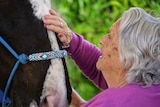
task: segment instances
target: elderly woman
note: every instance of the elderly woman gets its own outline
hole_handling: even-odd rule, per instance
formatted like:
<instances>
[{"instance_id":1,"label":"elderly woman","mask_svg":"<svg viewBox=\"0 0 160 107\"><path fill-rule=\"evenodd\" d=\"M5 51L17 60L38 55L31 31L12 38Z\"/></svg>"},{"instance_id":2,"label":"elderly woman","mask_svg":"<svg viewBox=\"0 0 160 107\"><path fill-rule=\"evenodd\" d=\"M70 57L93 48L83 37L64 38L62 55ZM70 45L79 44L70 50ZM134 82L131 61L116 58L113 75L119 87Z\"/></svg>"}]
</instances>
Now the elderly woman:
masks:
<instances>
[{"instance_id":1,"label":"elderly woman","mask_svg":"<svg viewBox=\"0 0 160 107\"><path fill-rule=\"evenodd\" d=\"M96 84L100 88L104 90L90 100L86 102L80 99L77 94L73 91L72 104L77 107L81 106L84 107L147 107L160 107L160 20L146 13L143 9L139 8L131 8L125 12L120 19L116 21L111 28L109 33L100 39L100 43L102 46L101 51L95 46L83 39L83 37L75 33L70 30L65 22L59 17L55 11L50 10L50 15L46 15L43 20L44 24L45 24L47 29L57 32L59 38L63 44L65 49L67 50L69 54L75 62L80 68L86 76ZM48 104L49 103L53 103L54 101L49 100ZM47 99L50 99L49 96Z\"/></svg>"}]
</instances>

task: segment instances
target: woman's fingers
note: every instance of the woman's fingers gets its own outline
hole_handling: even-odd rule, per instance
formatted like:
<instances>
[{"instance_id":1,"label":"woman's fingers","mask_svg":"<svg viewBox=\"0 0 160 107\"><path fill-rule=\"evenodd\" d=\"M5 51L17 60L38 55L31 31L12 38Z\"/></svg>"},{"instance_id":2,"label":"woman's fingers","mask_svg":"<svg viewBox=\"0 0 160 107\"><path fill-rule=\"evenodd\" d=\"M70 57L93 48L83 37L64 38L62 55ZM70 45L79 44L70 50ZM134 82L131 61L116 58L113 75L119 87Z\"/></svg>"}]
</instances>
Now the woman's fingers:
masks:
<instances>
[{"instance_id":1,"label":"woman's fingers","mask_svg":"<svg viewBox=\"0 0 160 107\"><path fill-rule=\"evenodd\" d=\"M44 24L48 25L52 25L59 26L60 24L59 25L59 20L56 16L46 15L43 19Z\"/></svg>"},{"instance_id":2,"label":"woman's fingers","mask_svg":"<svg viewBox=\"0 0 160 107\"><path fill-rule=\"evenodd\" d=\"M58 14L56 13L57 12L52 9L50 9L49 12L51 15L55 15L58 16Z\"/></svg>"},{"instance_id":3,"label":"woman's fingers","mask_svg":"<svg viewBox=\"0 0 160 107\"><path fill-rule=\"evenodd\" d=\"M50 10L49 13L50 11L50 15L45 15L43 21L47 29L55 32L58 34L58 37L63 44L64 46L65 44L65 46L69 44L72 38L71 30L69 29L65 21L60 17L59 16L54 10Z\"/></svg>"}]
</instances>

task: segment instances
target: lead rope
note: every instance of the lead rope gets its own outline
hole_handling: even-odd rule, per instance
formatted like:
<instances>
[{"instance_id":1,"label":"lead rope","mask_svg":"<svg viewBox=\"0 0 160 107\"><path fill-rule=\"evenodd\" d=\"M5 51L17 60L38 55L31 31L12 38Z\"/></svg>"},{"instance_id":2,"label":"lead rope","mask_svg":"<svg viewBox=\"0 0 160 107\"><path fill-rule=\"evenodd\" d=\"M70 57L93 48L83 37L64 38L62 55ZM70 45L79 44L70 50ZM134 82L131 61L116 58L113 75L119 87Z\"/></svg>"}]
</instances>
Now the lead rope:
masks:
<instances>
[{"instance_id":1,"label":"lead rope","mask_svg":"<svg viewBox=\"0 0 160 107\"><path fill-rule=\"evenodd\" d=\"M17 71L17 67L18 68L20 63L25 64L27 64L29 60L30 61L35 61L48 60L58 58L62 58L66 56L67 56L67 52L64 50L59 50L47 52L45 52L30 54L28 57L27 55L22 53L23 54L18 55L0 35L0 43L2 43L10 52L10 54L11 52L13 56L18 59L13 68L10 75L6 85L3 97L2 103L2 107L6 107L6 98L8 93L8 91L10 87L10 85L16 71ZM8 107L12 106L11 105L11 104L10 102L7 106Z\"/></svg>"}]
</instances>

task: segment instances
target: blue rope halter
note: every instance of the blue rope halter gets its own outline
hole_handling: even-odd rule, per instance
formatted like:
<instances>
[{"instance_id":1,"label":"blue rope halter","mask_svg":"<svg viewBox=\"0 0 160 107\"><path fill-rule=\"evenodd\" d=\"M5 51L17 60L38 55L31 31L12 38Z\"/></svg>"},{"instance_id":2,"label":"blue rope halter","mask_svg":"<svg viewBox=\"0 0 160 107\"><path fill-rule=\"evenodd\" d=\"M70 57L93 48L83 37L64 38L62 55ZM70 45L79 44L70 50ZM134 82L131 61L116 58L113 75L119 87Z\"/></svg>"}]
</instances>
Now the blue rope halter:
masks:
<instances>
[{"instance_id":1,"label":"blue rope halter","mask_svg":"<svg viewBox=\"0 0 160 107\"><path fill-rule=\"evenodd\" d=\"M8 43L7 45L7 43L0 35L0 43L2 43L10 52L10 54L11 52L13 56L19 60L15 63L15 64L12 70L6 85L3 97L2 106L2 107L6 107L6 99L10 85L16 71L19 66L20 63L25 64L29 63L27 62L30 61L35 61L46 60L58 58L62 58L66 56L67 56L67 52L65 50L61 50L46 52L38 53L30 54L28 57L27 55L22 53L23 54L18 55L11 47L11 45L10 47ZM9 106L8 107L12 104L11 103L7 105Z\"/></svg>"}]
</instances>

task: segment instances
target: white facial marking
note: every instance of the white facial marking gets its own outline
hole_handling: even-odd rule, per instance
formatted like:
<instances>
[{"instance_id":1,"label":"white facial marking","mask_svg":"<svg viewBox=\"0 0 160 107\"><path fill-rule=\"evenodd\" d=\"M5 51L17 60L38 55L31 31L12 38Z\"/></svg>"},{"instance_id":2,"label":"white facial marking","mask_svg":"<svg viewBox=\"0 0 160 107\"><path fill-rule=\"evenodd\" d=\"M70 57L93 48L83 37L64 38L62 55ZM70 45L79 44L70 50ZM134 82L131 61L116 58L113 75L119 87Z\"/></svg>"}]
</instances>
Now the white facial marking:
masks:
<instances>
[{"instance_id":1,"label":"white facial marking","mask_svg":"<svg viewBox=\"0 0 160 107\"><path fill-rule=\"evenodd\" d=\"M48 71L47 69L47 73L43 87L41 99L42 102L44 98L45 98L48 92L47 91L48 89L52 89L53 90L52 93L54 93L54 97L58 97L56 99L55 105L59 105L56 107L67 107L68 105L66 89L65 79L64 68L63 64L61 59L54 59L52 60L51 61L51 66L50 64ZM49 14L49 9L51 8L51 4L50 0L29 0L32 5L33 10L33 14L39 19L41 19L45 16L43 15ZM51 31L47 31L51 46L52 50L59 50L59 48L56 37L55 33Z\"/></svg>"}]
</instances>

